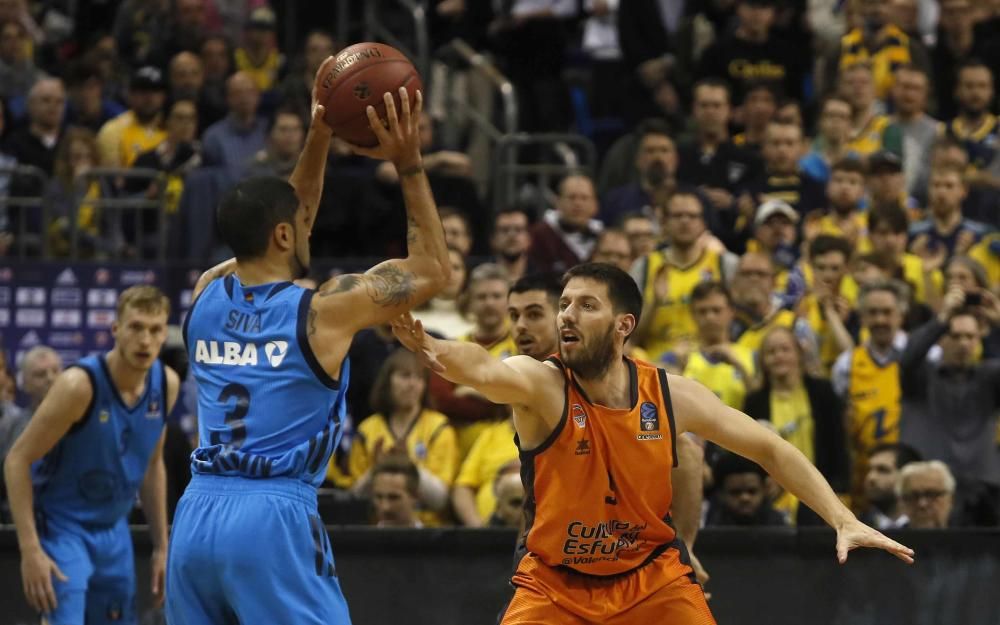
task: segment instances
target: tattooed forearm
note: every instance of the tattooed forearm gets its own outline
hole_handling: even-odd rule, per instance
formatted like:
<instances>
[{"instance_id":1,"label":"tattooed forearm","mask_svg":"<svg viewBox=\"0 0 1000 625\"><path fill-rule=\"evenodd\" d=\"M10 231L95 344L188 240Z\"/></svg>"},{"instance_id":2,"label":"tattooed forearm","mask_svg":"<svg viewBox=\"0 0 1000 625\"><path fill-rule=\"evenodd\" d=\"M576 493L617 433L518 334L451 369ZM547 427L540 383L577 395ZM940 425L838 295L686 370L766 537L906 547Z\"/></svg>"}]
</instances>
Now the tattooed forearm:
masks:
<instances>
[{"instance_id":1,"label":"tattooed forearm","mask_svg":"<svg viewBox=\"0 0 1000 625\"><path fill-rule=\"evenodd\" d=\"M415 292L414 273L402 270L394 265L389 264L377 268L364 276L367 293L376 304L383 306L397 306L409 302Z\"/></svg>"},{"instance_id":2,"label":"tattooed forearm","mask_svg":"<svg viewBox=\"0 0 1000 625\"><path fill-rule=\"evenodd\" d=\"M417 241L419 237L419 231L417 223L415 219L409 215L407 223L407 242L411 245Z\"/></svg>"}]
</instances>

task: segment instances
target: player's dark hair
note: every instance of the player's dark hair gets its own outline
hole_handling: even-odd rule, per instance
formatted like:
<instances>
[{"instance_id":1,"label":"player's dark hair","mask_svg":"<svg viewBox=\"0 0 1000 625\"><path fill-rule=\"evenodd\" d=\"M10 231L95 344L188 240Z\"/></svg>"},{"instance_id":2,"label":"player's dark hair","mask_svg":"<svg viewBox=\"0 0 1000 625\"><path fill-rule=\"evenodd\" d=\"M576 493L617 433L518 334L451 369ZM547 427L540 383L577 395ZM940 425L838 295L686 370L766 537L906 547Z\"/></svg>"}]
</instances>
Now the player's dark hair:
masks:
<instances>
[{"instance_id":1,"label":"player's dark hair","mask_svg":"<svg viewBox=\"0 0 1000 625\"><path fill-rule=\"evenodd\" d=\"M388 453L372 468L372 480L380 474L401 475L405 478L407 492L413 497L417 498L419 494L419 483L420 479L419 470L415 464L405 455L398 453Z\"/></svg>"},{"instance_id":2,"label":"player's dark hair","mask_svg":"<svg viewBox=\"0 0 1000 625\"><path fill-rule=\"evenodd\" d=\"M886 452L892 452L895 456L895 466L897 470L912 462L918 462L923 460L922 456L917 450L910 446L903 443L881 443L875 446L868 454L868 459L876 454Z\"/></svg>"},{"instance_id":3,"label":"player's dark hair","mask_svg":"<svg viewBox=\"0 0 1000 625\"><path fill-rule=\"evenodd\" d=\"M636 328L640 319L642 307L642 295L637 285L630 275L616 266L605 263L595 263L589 262L575 266L564 274L562 282L563 288L574 278L581 278L595 281L605 285L615 313L624 313L633 315L636 321Z\"/></svg>"},{"instance_id":4,"label":"player's dark hair","mask_svg":"<svg viewBox=\"0 0 1000 625\"><path fill-rule=\"evenodd\" d=\"M868 231L871 232L883 224L887 225L894 234L904 233L908 231L909 223L905 210L897 204L888 204L879 206L870 211L867 220Z\"/></svg>"},{"instance_id":5,"label":"player's dark hair","mask_svg":"<svg viewBox=\"0 0 1000 625\"><path fill-rule=\"evenodd\" d=\"M293 223L299 203L293 187L287 181L271 176L255 176L242 181L225 196L217 211L217 224L222 238L238 260L260 258L266 254L274 227L282 223Z\"/></svg>"},{"instance_id":6,"label":"player's dark hair","mask_svg":"<svg viewBox=\"0 0 1000 625\"><path fill-rule=\"evenodd\" d=\"M825 235L821 234L814 239L809 247L809 258L813 260L818 257L833 252L840 252L844 255L845 261L850 261L852 253L852 248L849 242L844 238L831 235Z\"/></svg>"},{"instance_id":7,"label":"player's dark hair","mask_svg":"<svg viewBox=\"0 0 1000 625\"><path fill-rule=\"evenodd\" d=\"M510 289L508 295L515 293L524 293L532 291L542 291L546 294L547 298L552 304L554 309L558 309L558 301L564 288L558 272L544 272L524 276L516 281Z\"/></svg>"},{"instance_id":8,"label":"player's dark hair","mask_svg":"<svg viewBox=\"0 0 1000 625\"><path fill-rule=\"evenodd\" d=\"M420 372L424 376L425 387L421 402L421 407L426 407L428 403L429 389L429 371L422 365L414 354L404 349L397 349L384 361L377 375L370 394L369 405L373 412L380 414L388 420L397 407L393 398L391 390L391 377L397 370L408 369Z\"/></svg>"},{"instance_id":9,"label":"player's dark hair","mask_svg":"<svg viewBox=\"0 0 1000 625\"><path fill-rule=\"evenodd\" d=\"M732 298L727 288L723 283L716 281L700 282L692 291L690 298L690 303L692 306L697 302L705 300L712 295L717 294L724 296L728 304L732 305Z\"/></svg>"}]
</instances>

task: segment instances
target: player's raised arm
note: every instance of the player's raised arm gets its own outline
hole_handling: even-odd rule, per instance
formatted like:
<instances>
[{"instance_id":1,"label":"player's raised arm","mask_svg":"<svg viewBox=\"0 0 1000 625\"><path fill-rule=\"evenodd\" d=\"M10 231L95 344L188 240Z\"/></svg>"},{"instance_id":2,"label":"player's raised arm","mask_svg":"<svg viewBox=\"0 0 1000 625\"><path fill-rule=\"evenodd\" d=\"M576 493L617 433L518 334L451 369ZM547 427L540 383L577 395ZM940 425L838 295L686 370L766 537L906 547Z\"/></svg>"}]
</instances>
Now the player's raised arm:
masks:
<instances>
[{"instance_id":1,"label":"player's raised arm","mask_svg":"<svg viewBox=\"0 0 1000 625\"><path fill-rule=\"evenodd\" d=\"M317 81L314 81L312 92L311 120L303 148L295 168L289 178L289 182L292 186L306 215L306 225L310 233L315 222L324 182L327 160L333 131L324 120L325 108L317 102ZM323 75L336 60L332 55L326 59L317 70L316 79Z\"/></svg>"},{"instance_id":2,"label":"player's raised arm","mask_svg":"<svg viewBox=\"0 0 1000 625\"><path fill-rule=\"evenodd\" d=\"M859 547L870 547L884 549L906 562L912 563L914 552L862 523L846 508L820 473L795 447L745 414L725 405L710 391L698 383L679 376L669 375L669 381L678 432L690 431L758 463L787 490L804 502L837 531L837 558L843 564L850 550Z\"/></svg>"},{"instance_id":3,"label":"player's raised arm","mask_svg":"<svg viewBox=\"0 0 1000 625\"><path fill-rule=\"evenodd\" d=\"M367 109L370 124L379 142L378 148L353 147L357 153L393 162L399 174L407 215L407 258L384 261L363 274L351 274L340 276L321 286L313 304L322 324L324 319L351 334L362 328L386 322L428 300L445 286L450 276L450 266L443 230L430 186L422 165L418 124L422 103L422 92L416 92L416 103L412 113L405 88L401 88L402 115L398 115L391 94L386 93L387 127L383 126L372 106Z\"/></svg>"},{"instance_id":4,"label":"player's raised arm","mask_svg":"<svg viewBox=\"0 0 1000 625\"><path fill-rule=\"evenodd\" d=\"M53 574L64 580L65 576L41 546L34 517L34 498L30 467L32 463L40 459L51 450L73 425L83 417L93 398L93 390L88 374L81 368L69 368L59 376L22 433L15 442L4 463L5 479L11 511L16 529L19 549L21 553L21 569L23 589L29 604L38 611L48 613L56 608L56 597L52 582Z\"/></svg>"}]
</instances>

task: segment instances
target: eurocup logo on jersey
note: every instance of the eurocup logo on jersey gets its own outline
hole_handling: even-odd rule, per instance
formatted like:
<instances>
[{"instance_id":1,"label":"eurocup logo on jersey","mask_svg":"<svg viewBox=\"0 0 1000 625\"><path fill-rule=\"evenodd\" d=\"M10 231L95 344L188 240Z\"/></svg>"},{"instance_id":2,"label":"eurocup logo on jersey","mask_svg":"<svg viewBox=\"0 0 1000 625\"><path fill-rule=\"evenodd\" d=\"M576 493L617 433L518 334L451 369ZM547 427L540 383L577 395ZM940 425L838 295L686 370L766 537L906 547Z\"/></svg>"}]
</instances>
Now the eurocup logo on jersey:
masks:
<instances>
[{"instance_id":1,"label":"eurocup logo on jersey","mask_svg":"<svg viewBox=\"0 0 1000 625\"><path fill-rule=\"evenodd\" d=\"M572 409L572 414L573 420L577 427L581 429L585 428L586 424L586 414L583 408L580 404L573 404Z\"/></svg>"},{"instance_id":2,"label":"eurocup logo on jersey","mask_svg":"<svg viewBox=\"0 0 1000 625\"><path fill-rule=\"evenodd\" d=\"M288 345L286 341L271 341L266 344L265 349L265 354L272 367L276 368L280 365L287 353L287 347Z\"/></svg>"},{"instance_id":3,"label":"eurocup logo on jersey","mask_svg":"<svg viewBox=\"0 0 1000 625\"><path fill-rule=\"evenodd\" d=\"M159 418L160 415L161 401L159 393L155 392L151 394L147 407L145 418L150 419L154 419Z\"/></svg>"},{"instance_id":4,"label":"eurocup logo on jersey","mask_svg":"<svg viewBox=\"0 0 1000 625\"><path fill-rule=\"evenodd\" d=\"M662 434L658 433L659 427L659 423L658 410L655 404L651 402L643 402L640 407L640 430L643 432L637 435L637 440L658 440L662 439Z\"/></svg>"}]
</instances>

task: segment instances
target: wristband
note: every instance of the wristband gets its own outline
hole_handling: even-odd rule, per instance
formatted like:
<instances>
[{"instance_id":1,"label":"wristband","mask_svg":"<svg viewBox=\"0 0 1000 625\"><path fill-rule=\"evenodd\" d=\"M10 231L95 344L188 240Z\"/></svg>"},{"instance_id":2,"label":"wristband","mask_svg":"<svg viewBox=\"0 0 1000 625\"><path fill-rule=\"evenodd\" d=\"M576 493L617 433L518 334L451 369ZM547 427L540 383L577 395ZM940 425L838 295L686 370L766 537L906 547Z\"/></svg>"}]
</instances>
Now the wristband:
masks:
<instances>
[{"instance_id":1,"label":"wristband","mask_svg":"<svg viewBox=\"0 0 1000 625\"><path fill-rule=\"evenodd\" d=\"M415 165L398 171L398 175L401 177L406 177L418 174L424 171L422 165Z\"/></svg>"}]
</instances>

